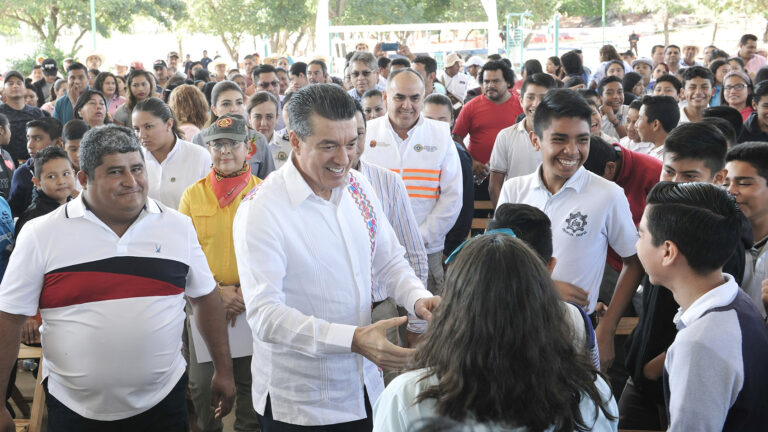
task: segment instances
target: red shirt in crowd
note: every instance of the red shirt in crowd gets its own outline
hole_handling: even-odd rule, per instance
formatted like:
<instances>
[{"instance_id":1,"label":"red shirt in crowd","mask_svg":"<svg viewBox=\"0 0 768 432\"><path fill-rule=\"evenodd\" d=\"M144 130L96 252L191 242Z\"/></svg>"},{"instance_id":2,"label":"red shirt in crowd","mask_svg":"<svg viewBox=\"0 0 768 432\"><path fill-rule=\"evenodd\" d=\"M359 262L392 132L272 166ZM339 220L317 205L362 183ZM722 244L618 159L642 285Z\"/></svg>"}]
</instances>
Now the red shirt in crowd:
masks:
<instances>
[{"instance_id":1,"label":"red shirt in crowd","mask_svg":"<svg viewBox=\"0 0 768 432\"><path fill-rule=\"evenodd\" d=\"M656 158L646 154L632 151L618 145L613 145L621 149L621 156L622 166L615 179L615 183L623 188L629 204L634 223L638 225L642 217L646 203L646 197L655 184L659 183L662 167L662 162ZM613 249L609 248L607 259L608 264L618 272L622 267L622 260Z\"/></svg>"},{"instance_id":2,"label":"red shirt in crowd","mask_svg":"<svg viewBox=\"0 0 768 432\"><path fill-rule=\"evenodd\" d=\"M505 102L499 105L487 99L485 95L478 96L471 100L462 108L454 127L453 134L462 137L470 136L468 151L474 159L484 164L488 164L496 137L499 131L516 123L516 117L523 112L518 92L510 91L511 97Z\"/></svg>"}]
</instances>

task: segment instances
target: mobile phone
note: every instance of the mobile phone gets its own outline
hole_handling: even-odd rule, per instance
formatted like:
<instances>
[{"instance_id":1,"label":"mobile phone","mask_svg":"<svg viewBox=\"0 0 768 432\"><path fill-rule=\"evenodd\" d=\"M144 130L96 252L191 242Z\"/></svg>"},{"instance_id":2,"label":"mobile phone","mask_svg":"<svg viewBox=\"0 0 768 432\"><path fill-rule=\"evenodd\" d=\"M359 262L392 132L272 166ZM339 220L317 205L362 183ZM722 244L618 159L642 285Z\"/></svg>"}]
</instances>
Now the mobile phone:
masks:
<instances>
[{"instance_id":1,"label":"mobile phone","mask_svg":"<svg viewBox=\"0 0 768 432\"><path fill-rule=\"evenodd\" d=\"M399 47L399 42L394 42L396 43L382 43L381 46L381 50L384 51L397 51Z\"/></svg>"}]
</instances>

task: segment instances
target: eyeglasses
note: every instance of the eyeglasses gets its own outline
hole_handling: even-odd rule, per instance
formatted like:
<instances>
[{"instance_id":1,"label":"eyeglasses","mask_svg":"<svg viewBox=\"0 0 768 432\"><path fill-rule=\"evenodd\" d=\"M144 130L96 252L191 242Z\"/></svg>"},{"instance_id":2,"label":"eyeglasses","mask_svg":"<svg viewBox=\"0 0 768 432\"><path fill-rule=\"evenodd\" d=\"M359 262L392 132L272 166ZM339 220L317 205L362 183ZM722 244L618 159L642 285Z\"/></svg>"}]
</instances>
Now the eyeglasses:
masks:
<instances>
[{"instance_id":1,"label":"eyeglasses","mask_svg":"<svg viewBox=\"0 0 768 432\"><path fill-rule=\"evenodd\" d=\"M259 82L258 85L263 88L275 87L279 86L279 81L275 80L277 81L265 82Z\"/></svg>"},{"instance_id":2,"label":"eyeglasses","mask_svg":"<svg viewBox=\"0 0 768 432\"><path fill-rule=\"evenodd\" d=\"M742 90L748 86L744 84L737 84L739 85L730 86L726 86L724 87L724 91L738 91Z\"/></svg>"},{"instance_id":3,"label":"eyeglasses","mask_svg":"<svg viewBox=\"0 0 768 432\"><path fill-rule=\"evenodd\" d=\"M217 152L221 152L225 147L231 151L238 150L244 143L240 141L237 142L229 140L218 140L208 144L209 148L210 148Z\"/></svg>"},{"instance_id":4,"label":"eyeglasses","mask_svg":"<svg viewBox=\"0 0 768 432\"><path fill-rule=\"evenodd\" d=\"M354 71L350 73L351 77L356 78L360 77L360 75L367 78L368 77L372 74L372 71L371 70L368 70L364 71Z\"/></svg>"}]
</instances>

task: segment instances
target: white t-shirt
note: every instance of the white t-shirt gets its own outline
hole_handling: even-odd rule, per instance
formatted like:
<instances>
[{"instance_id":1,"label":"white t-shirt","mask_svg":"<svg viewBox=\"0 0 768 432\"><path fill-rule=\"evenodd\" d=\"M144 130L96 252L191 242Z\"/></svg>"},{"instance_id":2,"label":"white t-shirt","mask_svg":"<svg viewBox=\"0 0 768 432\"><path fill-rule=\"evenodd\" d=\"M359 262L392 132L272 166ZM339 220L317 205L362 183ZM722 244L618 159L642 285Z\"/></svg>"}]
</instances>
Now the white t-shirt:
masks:
<instances>
[{"instance_id":1,"label":"white t-shirt","mask_svg":"<svg viewBox=\"0 0 768 432\"><path fill-rule=\"evenodd\" d=\"M551 194L540 178L541 167L530 175L509 179L502 187L498 204L509 203L524 203L541 209L551 219L553 239L553 256L557 258L557 264L552 275L553 279L571 283L587 291L589 295L588 314L594 311L606 262L607 249L609 245L622 257L629 257L636 254L635 244L637 239L637 233L625 194L618 185L594 174L581 167L556 194Z\"/></svg>"},{"instance_id":2,"label":"white t-shirt","mask_svg":"<svg viewBox=\"0 0 768 432\"><path fill-rule=\"evenodd\" d=\"M145 158L150 197L158 200L170 208L178 209L181 198L185 190L194 183L207 175L211 171L212 161L210 155L206 149L185 140L177 139L173 148L162 163L158 162L152 154L142 148Z\"/></svg>"},{"instance_id":3,"label":"white t-shirt","mask_svg":"<svg viewBox=\"0 0 768 432\"><path fill-rule=\"evenodd\" d=\"M190 219L149 199L136 220L120 238L87 208L81 195L50 213L30 221L20 235L0 287L0 310L10 313L31 316L39 309L42 317L41 335L43 351L42 374L48 378L49 392L70 409L86 418L104 421L124 419L146 411L166 397L185 372L185 362L181 354L181 338L185 317L185 295L193 298L209 294L216 286Z\"/></svg>"},{"instance_id":4,"label":"white t-shirt","mask_svg":"<svg viewBox=\"0 0 768 432\"><path fill-rule=\"evenodd\" d=\"M394 379L384 391L373 407L373 432L405 432L413 430L411 426L419 420L439 417L435 409L435 399L428 399L416 404L416 398L423 390L438 383L437 377L432 375L422 380L423 375L427 373L427 369L420 369L405 373ZM584 423L593 431L617 431L618 420L609 420L588 396L583 396L580 401L579 408ZM467 419L460 430L470 432L523 432L528 429L520 428L511 428L504 425L492 423L479 423L472 419ZM599 374L594 381L596 386L609 414L618 418L618 408L610 387ZM552 426L545 431L553 431Z\"/></svg>"},{"instance_id":5,"label":"white t-shirt","mask_svg":"<svg viewBox=\"0 0 768 432\"><path fill-rule=\"evenodd\" d=\"M535 171L538 166L541 162L541 153L534 148L529 133L524 126L524 119L514 125L501 130L497 135L489 163L491 171L498 173L505 173L505 180L515 177L529 174Z\"/></svg>"}]
</instances>

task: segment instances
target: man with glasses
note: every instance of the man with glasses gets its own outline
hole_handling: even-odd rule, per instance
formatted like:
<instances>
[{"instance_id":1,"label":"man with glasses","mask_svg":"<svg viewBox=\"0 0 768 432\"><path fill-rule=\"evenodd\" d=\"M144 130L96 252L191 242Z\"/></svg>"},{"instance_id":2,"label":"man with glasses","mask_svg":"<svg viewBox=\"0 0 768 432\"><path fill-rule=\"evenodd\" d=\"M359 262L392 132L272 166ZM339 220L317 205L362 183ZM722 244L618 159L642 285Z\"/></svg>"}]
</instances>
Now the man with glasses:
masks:
<instances>
[{"instance_id":1,"label":"man with glasses","mask_svg":"<svg viewBox=\"0 0 768 432\"><path fill-rule=\"evenodd\" d=\"M379 76L378 71L378 64L376 59L372 53L363 51L358 51L349 59L349 72L350 78L353 88L349 90L348 94L361 103L362 96L367 90L375 88L379 90L385 90L378 85Z\"/></svg>"},{"instance_id":2,"label":"man with glasses","mask_svg":"<svg viewBox=\"0 0 768 432\"><path fill-rule=\"evenodd\" d=\"M264 64L254 69L252 75L255 87L254 93L257 91L266 91L270 93L279 101L281 101L281 97L279 93L280 87L280 82L278 77L276 68L270 65ZM280 130L286 127L282 116L277 116L277 122L275 126L275 130ZM280 102L280 106L278 108L278 112L282 112L282 102Z\"/></svg>"}]
</instances>

